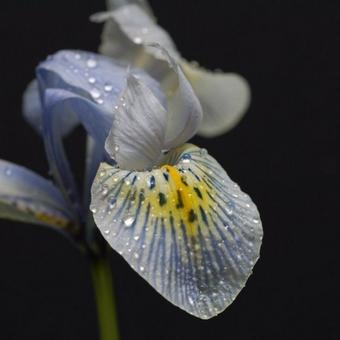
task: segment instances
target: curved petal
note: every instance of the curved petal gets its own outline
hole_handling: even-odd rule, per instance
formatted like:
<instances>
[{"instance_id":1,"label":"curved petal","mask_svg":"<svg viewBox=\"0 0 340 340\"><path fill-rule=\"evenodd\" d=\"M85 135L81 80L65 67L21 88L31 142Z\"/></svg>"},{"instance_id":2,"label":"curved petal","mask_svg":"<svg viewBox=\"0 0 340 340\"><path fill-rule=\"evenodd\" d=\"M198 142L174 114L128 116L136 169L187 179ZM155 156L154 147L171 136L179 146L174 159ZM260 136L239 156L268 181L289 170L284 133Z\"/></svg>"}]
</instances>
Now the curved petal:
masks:
<instances>
[{"instance_id":1,"label":"curved petal","mask_svg":"<svg viewBox=\"0 0 340 340\"><path fill-rule=\"evenodd\" d=\"M88 132L95 140L98 146L102 148L104 156L104 143L112 124L115 104L118 96L124 87L127 74L126 69L109 58L97 55L93 53L78 51L60 51L38 66L37 73L44 111L43 123L44 129L43 133L51 169L57 182L73 203L78 205L75 209L79 210L79 198L77 194L77 190L63 149L62 140L68 121L80 121ZM140 70L134 68L133 72L138 76L141 77L160 99L164 103L164 97L157 82Z\"/></svg>"},{"instance_id":2,"label":"curved petal","mask_svg":"<svg viewBox=\"0 0 340 340\"><path fill-rule=\"evenodd\" d=\"M25 91L23 97L23 113L24 117L33 128L40 134L42 133L42 113L43 109L42 107L41 100L38 83L36 79L30 82ZM79 122L63 115L60 117L64 120L60 123L63 125L62 134L64 136L68 135L75 127L77 124Z\"/></svg>"},{"instance_id":3,"label":"curved petal","mask_svg":"<svg viewBox=\"0 0 340 340\"><path fill-rule=\"evenodd\" d=\"M91 208L96 224L111 247L121 254L135 270L169 301L188 312L200 318L205 319L213 317L229 306L244 286L259 256L262 237L262 227L258 211L248 195L244 194L240 189L228 176L220 165L202 149L188 144L170 153L165 160L165 165L150 172L125 171L102 162L92 187L92 203Z\"/></svg>"},{"instance_id":4,"label":"curved petal","mask_svg":"<svg viewBox=\"0 0 340 340\"><path fill-rule=\"evenodd\" d=\"M168 74L160 62L167 59L164 54L150 48L149 43L157 43L163 46L182 67L203 107L204 116L199 132L203 136L210 137L217 136L229 130L237 124L248 108L250 101L250 89L245 79L238 75L232 73L212 72L192 66L181 58L170 36L137 5L127 5L114 11L95 15L93 19L98 22L106 22L102 38L100 49L102 53L116 58L124 57L134 64L145 69L158 80L162 82L167 78Z\"/></svg>"},{"instance_id":5,"label":"curved petal","mask_svg":"<svg viewBox=\"0 0 340 340\"><path fill-rule=\"evenodd\" d=\"M30 82L25 91L23 97L23 116L32 127L40 134L42 129L42 109L37 80L35 79Z\"/></svg>"},{"instance_id":6,"label":"curved petal","mask_svg":"<svg viewBox=\"0 0 340 340\"><path fill-rule=\"evenodd\" d=\"M103 54L108 55L114 58L122 58L122 55L130 60L134 60L134 64L145 68L146 59L145 53L149 54L159 59L163 59L162 54L158 54L157 51L148 47L149 44L158 43L168 50L174 58L179 59L179 55L171 38L166 31L156 24L156 22L139 6L132 4L120 7L114 11L97 13L91 16L91 20L99 23L106 22L102 38L102 43L99 49ZM146 50L144 51L137 46L140 46Z\"/></svg>"},{"instance_id":7,"label":"curved petal","mask_svg":"<svg viewBox=\"0 0 340 340\"><path fill-rule=\"evenodd\" d=\"M183 73L181 67L176 62L174 58L163 48L159 44L154 44L149 47L154 48L158 53L163 55L163 57L168 63L170 70L167 77L162 84L163 91L167 94L168 121L164 149L170 149L179 146L186 142L195 135L200 125L203 115L202 108L199 101L194 92L189 82Z\"/></svg>"},{"instance_id":8,"label":"curved petal","mask_svg":"<svg viewBox=\"0 0 340 340\"><path fill-rule=\"evenodd\" d=\"M105 149L108 153L118 164L120 168L142 170L152 168L160 157L164 144L165 133L167 120L167 113L157 98L153 95L152 91L133 75L129 74L127 81L126 87L120 98L119 105L117 105L112 128L106 141Z\"/></svg>"},{"instance_id":9,"label":"curved petal","mask_svg":"<svg viewBox=\"0 0 340 340\"><path fill-rule=\"evenodd\" d=\"M12 219L17 221L44 225L57 228L57 229L72 232L76 232L77 228L74 217L70 211L67 204L58 189L52 183L31 171L25 168L0 159L0 218Z\"/></svg>"},{"instance_id":10,"label":"curved petal","mask_svg":"<svg viewBox=\"0 0 340 340\"><path fill-rule=\"evenodd\" d=\"M196 94L200 100L204 113L202 122L199 130L199 134L206 137L212 137L220 135L233 128L241 119L249 107L250 101L250 88L246 80L238 74L231 73L213 72L188 64L190 63L183 62L182 64L185 75L187 76Z\"/></svg>"},{"instance_id":11,"label":"curved petal","mask_svg":"<svg viewBox=\"0 0 340 340\"><path fill-rule=\"evenodd\" d=\"M151 17L153 17L153 13L151 8L147 1L145 0L106 0L108 10L114 10L118 8L119 7L124 6L128 4L136 4L143 8L149 15Z\"/></svg>"},{"instance_id":12,"label":"curved petal","mask_svg":"<svg viewBox=\"0 0 340 340\"><path fill-rule=\"evenodd\" d=\"M84 97L100 105L113 115L113 108L118 96L124 88L127 75L127 66L120 64L110 58L93 53L81 51L62 50L56 53L40 64L37 69L37 75L41 92L48 88L58 88L69 91ZM164 97L158 83L144 72L138 69L133 69L133 73L141 77L148 86L161 101L164 102Z\"/></svg>"},{"instance_id":13,"label":"curved petal","mask_svg":"<svg viewBox=\"0 0 340 340\"><path fill-rule=\"evenodd\" d=\"M82 217L82 212L80 206L80 200L73 176L64 149L62 141L62 132L63 127L60 116L63 115L67 117L73 116L77 118L82 124L86 130L104 150L104 143L112 123L112 117L98 105L87 99L61 89L47 89L44 93L43 133L46 151L51 171L56 181L65 194L70 200L78 214Z\"/></svg>"}]
</instances>

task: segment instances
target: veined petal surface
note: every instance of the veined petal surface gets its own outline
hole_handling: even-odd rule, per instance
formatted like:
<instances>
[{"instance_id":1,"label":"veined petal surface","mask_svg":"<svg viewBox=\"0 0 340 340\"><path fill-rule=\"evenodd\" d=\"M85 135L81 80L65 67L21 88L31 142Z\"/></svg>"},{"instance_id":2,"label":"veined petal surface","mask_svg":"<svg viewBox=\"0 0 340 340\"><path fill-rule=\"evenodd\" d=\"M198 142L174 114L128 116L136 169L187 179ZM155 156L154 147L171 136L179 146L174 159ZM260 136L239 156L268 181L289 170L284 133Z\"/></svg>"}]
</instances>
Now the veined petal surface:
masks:
<instances>
[{"instance_id":1,"label":"veined petal surface","mask_svg":"<svg viewBox=\"0 0 340 340\"><path fill-rule=\"evenodd\" d=\"M141 170L150 169L159 160L164 144L165 134L167 122L167 112L158 100L153 94L151 90L134 76L131 73L128 77L126 87L122 94L120 101L116 108L113 124L105 145L106 150L112 159L116 160L119 166L124 169L132 169Z\"/></svg>"},{"instance_id":2,"label":"veined petal surface","mask_svg":"<svg viewBox=\"0 0 340 340\"><path fill-rule=\"evenodd\" d=\"M74 222L74 218L68 207L68 206L60 192L52 183L31 171L21 166L2 160L0 160L0 218L12 219L17 221L44 225L54 227L60 230L75 232L77 228Z\"/></svg>"},{"instance_id":3,"label":"veined petal surface","mask_svg":"<svg viewBox=\"0 0 340 340\"><path fill-rule=\"evenodd\" d=\"M91 208L96 224L111 247L121 254L134 269L161 294L171 302L191 314L203 319L208 319L222 312L235 298L245 284L258 258L262 239L262 227L258 211L248 195L242 192L237 184L232 181L220 165L203 149L187 144L171 152L165 157L163 166L148 172L126 171L102 162L92 186L92 201Z\"/></svg>"}]
</instances>

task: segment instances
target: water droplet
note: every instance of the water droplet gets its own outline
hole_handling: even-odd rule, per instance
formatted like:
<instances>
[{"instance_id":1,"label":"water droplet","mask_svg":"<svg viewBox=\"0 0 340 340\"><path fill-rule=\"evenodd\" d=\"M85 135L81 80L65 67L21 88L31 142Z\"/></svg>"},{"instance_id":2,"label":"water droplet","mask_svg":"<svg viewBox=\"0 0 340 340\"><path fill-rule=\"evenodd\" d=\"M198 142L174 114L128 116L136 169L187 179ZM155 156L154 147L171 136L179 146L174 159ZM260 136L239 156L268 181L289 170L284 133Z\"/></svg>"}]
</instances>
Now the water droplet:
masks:
<instances>
[{"instance_id":1,"label":"water droplet","mask_svg":"<svg viewBox=\"0 0 340 340\"><path fill-rule=\"evenodd\" d=\"M74 56L76 60L80 60L81 59L81 55L78 53L77 52Z\"/></svg>"},{"instance_id":2,"label":"water droplet","mask_svg":"<svg viewBox=\"0 0 340 340\"><path fill-rule=\"evenodd\" d=\"M101 98L97 99L96 98L96 102L101 105L104 103L104 100Z\"/></svg>"},{"instance_id":3,"label":"water droplet","mask_svg":"<svg viewBox=\"0 0 340 340\"><path fill-rule=\"evenodd\" d=\"M5 175L7 176L11 176L12 174L12 170L10 168L6 168L5 171Z\"/></svg>"},{"instance_id":4,"label":"water droplet","mask_svg":"<svg viewBox=\"0 0 340 340\"><path fill-rule=\"evenodd\" d=\"M139 258L139 254L137 253L135 253L134 256L137 260Z\"/></svg>"},{"instance_id":5,"label":"water droplet","mask_svg":"<svg viewBox=\"0 0 340 340\"><path fill-rule=\"evenodd\" d=\"M89 83L92 84L96 83L96 79L93 77L89 77L88 80Z\"/></svg>"},{"instance_id":6,"label":"water droplet","mask_svg":"<svg viewBox=\"0 0 340 340\"><path fill-rule=\"evenodd\" d=\"M141 44L143 40L141 39L143 38L137 37L136 37L133 39L134 43L139 44Z\"/></svg>"},{"instance_id":7,"label":"water droplet","mask_svg":"<svg viewBox=\"0 0 340 340\"><path fill-rule=\"evenodd\" d=\"M108 186L106 185L104 185L102 189L102 194L103 196L107 195L108 191Z\"/></svg>"},{"instance_id":8,"label":"water droplet","mask_svg":"<svg viewBox=\"0 0 340 340\"><path fill-rule=\"evenodd\" d=\"M108 198L109 208L109 209L113 209L115 206L117 201L115 197L116 196L111 196Z\"/></svg>"},{"instance_id":9,"label":"water droplet","mask_svg":"<svg viewBox=\"0 0 340 340\"><path fill-rule=\"evenodd\" d=\"M110 229L106 229L105 231L104 229L104 234L107 235L109 235L110 231Z\"/></svg>"},{"instance_id":10,"label":"water droplet","mask_svg":"<svg viewBox=\"0 0 340 340\"><path fill-rule=\"evenodd\" d=\"M114 151L117 152L118 152L120 148L119 145L115 144L114 147Z\"/></svg>"},{"instance_id":11,"label":"water droplet","mask_svg":"<svg viewBox=\"0 0 340 340\"><path fill-rule=\"evenodd\" d=\"M233 210L231 208L227 207L226 210L226 211L228 215L232 215L233 214Z\"/></svg>"},{"instance_id":12,"label":"water droplet","mask_svg":"<svg viewBox=\"0 0 340 340\"><path fill-rule=\"evenodd\" d=\"M140 271L143 272L145 271L145 268L142 266L140 266Z\"/></svg>"},{"instance_id":13,"label":"water droplet","mask_svg":"<svg viewBox=\"0 0 340 340\"><path fill-rule=\"evenodd\" d=\"M101 95L99 91L95 88L90 91L92 92L90 92L93 99L98 99Z\"/></svg>"},{"instance_id":14,"label":"water droplet","mask_svg":"<svg viewBox=\"0 0 340 340\"><path fill-rule=\"evenodd\" d=\"M96 207L92 206L91 205L90 210L93 214L96 214L98 210L97 209Z\"/></svg>"},{"instance_id":15,"label":"water droplet","mask_svg":"<svg viewBox=\"0 0 340 340\"><path fill-rule=\"evenodd\" d=\"M129 178L125 179L124 181L127 186L131 185L131 182Z\"/></svg>"},{"instance_id":16,"label":"water droplet","mask_svg":"<svg viewBox=\"0 0 340 340\"><path fill-rule=\"evenodd\" d=\"M140 235L136 235L135 237L134 235L134 240L138 241L140 237L138 236Z\"/></svg>"},{"instance_id":17,"label":"water droplet","mask_svg":"<svg viewBox=\"0 0 340 340\"><path fill-rule=\"evenodd\" d=\"M105 83L104 90L107 92L111 92L113 88L112 85L107 83L106 85Z\"/></svg>"},{"instance_id":18,"label":"water droplet","mask_svg":"<svg viewBox=\"0 0 340 340\"><path fill-rule=\"evenodd\" d=\"M254 218L253 221L255 224L259 224L260 221L258 220L260 219Z\"/></svg>"},{"instance_id":19,"label":"water droplet","mask_svg":"<svg viewBox=\"0 0 340 340\"><path fill-rule=\"evenodd\" d=\"M208 153L206 149L205 148L201 148L203 149L200 149L200 155L201 157L205 157Z\"/></svg>"},{"instance_id":20,"label":"water droplet","mask_svg":"<svg viewBox=\"0 0 340 340\"><path fill-rule=\"evenodd\" d=\"M99 176L101 177L105 176L106 172L107 171L103 170L101 172L100 170Z\"/></svg>"},{"instance_id":21,"label":"water droplet","mask_svg":"<svg viewBox=\"0 0 340 340\"><path fill-rule=\"evenodd\" d=\"M190 163L190 162L192 158L190 154L189 153L185 153L181 158L182 162L186 164Z\"/></svg>"},{"instance_id":22,"label":"water droplet","mask_svg":"<svg viewBox=\"0 0 340 340\"><path fill-rule=\"evenodd\" d=\"M124 225L127 227L131 227L135 220L136 219L132 216L127 216L129 217L126 217L124 221Z\"/></svg>"},{"instance_id":23,"label":"water droplet","mask_svg":"<svg viewBox=\"0 0 340 340\"><path fill-rule=\"evenodd\" d=\"M95 59L91 58L89 58L86 63L87 67L91 68L95 68L97 65L97 61Z\"/></svg>"}]
</instances>

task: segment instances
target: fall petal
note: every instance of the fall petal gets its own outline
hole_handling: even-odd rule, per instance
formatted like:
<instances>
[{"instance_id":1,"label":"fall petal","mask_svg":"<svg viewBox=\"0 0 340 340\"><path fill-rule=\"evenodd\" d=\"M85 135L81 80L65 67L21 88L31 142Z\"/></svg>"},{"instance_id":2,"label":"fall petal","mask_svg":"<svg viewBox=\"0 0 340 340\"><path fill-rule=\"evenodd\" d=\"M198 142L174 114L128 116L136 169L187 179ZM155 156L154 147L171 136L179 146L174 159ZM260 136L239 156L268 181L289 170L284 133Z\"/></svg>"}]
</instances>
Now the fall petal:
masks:
<instances>
[{"instance_id":1,"label":"fall petal","mask_svg":"<svg viewBox=\"0 0 340 340\"><path fill-rule=\"evenodd\" d=\"M102 162L92 187L92 210L96 224L111 247L121 254L134 269L161 294L171 302L191 314L203 319L212 318L229 306L244 286L258 258L262 239L262 228L259 214L253 202L228 176L219 164L202 149L191 145L186 145L166 155L163 166L150 172L126 171Z\"/></svg>"}]
</instances>

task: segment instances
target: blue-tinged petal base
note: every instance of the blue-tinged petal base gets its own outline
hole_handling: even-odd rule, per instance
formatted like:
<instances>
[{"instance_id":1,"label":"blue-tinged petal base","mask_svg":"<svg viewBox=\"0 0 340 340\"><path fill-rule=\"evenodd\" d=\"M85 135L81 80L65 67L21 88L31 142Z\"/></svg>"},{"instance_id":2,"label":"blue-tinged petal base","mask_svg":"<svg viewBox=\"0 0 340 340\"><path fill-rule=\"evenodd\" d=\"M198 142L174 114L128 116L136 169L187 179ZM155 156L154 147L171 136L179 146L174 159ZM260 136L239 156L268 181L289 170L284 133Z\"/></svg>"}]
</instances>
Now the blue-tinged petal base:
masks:
<instances>
[{"instance_id":1,"label":"blue-tinged petal base","mask_svg":"<svg viewBox=\"0 0 340 340\"><path fill-rule=\"evenodd\" d=\"M233 183L221 166L203 149L187 144L165 156L164 164L161 168L146 172L125 171L102 162L92 187L92 202L91 207L96 224L110 245L126 259L131 266L161 294L171 302L191 314L203 319L211 318L224 310L235 298L245 284L259 256L262 237L262 227L258 211L248 195L243 193L237 184Z\"/></svg>"}]
</instances>

